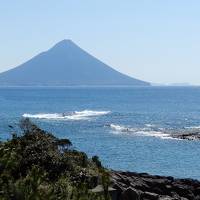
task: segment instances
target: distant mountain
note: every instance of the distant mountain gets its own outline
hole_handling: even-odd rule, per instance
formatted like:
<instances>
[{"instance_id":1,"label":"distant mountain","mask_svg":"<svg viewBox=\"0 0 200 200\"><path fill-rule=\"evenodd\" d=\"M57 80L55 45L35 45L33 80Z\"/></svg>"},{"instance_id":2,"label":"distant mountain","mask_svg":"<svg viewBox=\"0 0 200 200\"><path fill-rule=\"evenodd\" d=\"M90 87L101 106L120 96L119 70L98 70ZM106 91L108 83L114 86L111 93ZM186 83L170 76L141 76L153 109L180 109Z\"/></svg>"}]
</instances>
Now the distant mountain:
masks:
<instances>
[{"instance_id":1,"label":"distant mountain","mask_svg":"<svg viewBox=\"0 0 200 200\"><path fill-rule=\"evenodd\" d=\"M155 86L170 87L187 87L196 86L189 83L185 82L186 83L151 83L151 86Z\"/></svg>"},{"instance_id":2,"label":"distant mountain","mask_svg":"<svg viewBox=\"0 0 200 200\"><path fill-rule=\"evenodd\" d=\"M176 86L174 87L179 86L193 86L189 83L183 82L185 83L171 83L167 85L170 86Z\"/></svg>"},{"instance_id":3,"label":"distant mountain","mask_svg":"<svg viewBox=\"0 0 200 200\"><path fill-rule=\"evenodd\" d=\"M133 78L123 74L115 70L94 57L89 54L83 50L75 44L70 40L63 40L57 44L47 51L39 54L23 64L17 67L7 71L0 74L0 86L58 86L81 85L125 85L142 86L146 86L150 85L149 83L139 80Z\"/></svg>"}]
</instances>

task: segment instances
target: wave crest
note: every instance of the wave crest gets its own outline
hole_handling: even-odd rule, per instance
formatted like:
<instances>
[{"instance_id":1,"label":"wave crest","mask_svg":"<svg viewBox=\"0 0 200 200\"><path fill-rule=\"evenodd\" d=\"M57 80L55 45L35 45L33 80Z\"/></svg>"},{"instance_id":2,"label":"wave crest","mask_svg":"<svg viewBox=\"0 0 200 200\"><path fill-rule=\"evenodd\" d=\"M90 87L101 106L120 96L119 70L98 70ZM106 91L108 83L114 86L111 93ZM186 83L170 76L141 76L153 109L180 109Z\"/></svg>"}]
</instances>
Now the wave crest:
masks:
<instances>
[{"instance_id":1,"label":"wave crest","mask_svg":"<svg viewBox=\"0 0 200 200\"><path fill-rule=\"evenodd\" d=\"M22 115L23 117L32 118L40 119L57 120L87 120L91 118L92 117L94 117L108 114L111 111L98 111L88 110L84 110L82 111L77 111L65 113L45 113L31 114L25 113Z\"/></svg>"},{"instance_id":2,"label":"wave crest","mask_svg":"<svg viewBox=\"0 0 200 200\"><path fill-rule=\"evenodd\" d=\"M115 124L111 124L108 126L112 129L114 134L126 134L138 136L145 136L158 137L162 139L173 139L170 134L157 130L153 130L149 128L129 128L131 127Z\"/></svg>"}]
</instances>

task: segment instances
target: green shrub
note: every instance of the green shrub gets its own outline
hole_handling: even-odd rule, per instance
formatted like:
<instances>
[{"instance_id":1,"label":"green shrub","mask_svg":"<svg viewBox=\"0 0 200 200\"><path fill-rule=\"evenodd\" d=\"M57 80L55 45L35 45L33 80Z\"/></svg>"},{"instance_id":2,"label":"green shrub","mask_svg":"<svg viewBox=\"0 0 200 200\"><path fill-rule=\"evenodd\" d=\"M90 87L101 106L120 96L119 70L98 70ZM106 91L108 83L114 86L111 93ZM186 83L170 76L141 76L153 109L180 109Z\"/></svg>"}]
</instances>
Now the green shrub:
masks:
<instances>
[{"instance_id":1,"label":"green shrub","mask_svg":"<svg viewBox=\"0 0 200 200\"><path fill-rule=\"evenodd\" d=\"M72 144L70 140L66 139L58 139L53 135L39 128L28 119L23 119L20 123L21 133L14 133L11 140L4 142L0 142L0 199L5 200L55 200L60 200L64 199L75 200L88 200L101 199L101 198L90 192L91 187L95 187L100 179L99 168L102 167L98 157L93 157L91 161L85 153L74 150L71 146ZM105 186L105 190L107 187L107 179L102 176L102 182Z\"/></svg>"},{"instance_id":2,"label":"green shrub","mask_svg":"<svg viewBox=\"0 0 200 200\"><path fill-rule=\"evenodd\" d=\"M92 159L93 163L94 162L98 168L102 168L102 166L101 161L100 161L98 156L93 156Z\"/></svg>"}]
</instances>

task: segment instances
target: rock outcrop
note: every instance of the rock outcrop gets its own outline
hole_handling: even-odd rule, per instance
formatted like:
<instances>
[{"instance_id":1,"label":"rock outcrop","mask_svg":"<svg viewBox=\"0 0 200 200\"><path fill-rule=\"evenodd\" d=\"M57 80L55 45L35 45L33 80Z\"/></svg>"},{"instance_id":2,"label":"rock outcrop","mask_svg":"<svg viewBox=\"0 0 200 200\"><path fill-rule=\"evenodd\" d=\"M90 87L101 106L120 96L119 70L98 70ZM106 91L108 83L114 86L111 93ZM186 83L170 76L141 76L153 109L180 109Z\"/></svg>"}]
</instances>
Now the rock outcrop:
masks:
<instances>
[{"instance_id":1,"label":"rock outcrop","mask_svg":"<svg viewBox=\"0 0 200 200\"><path fill-rule=\"evenodd\" d=\"M173 134L172 137L174 138L188 140L200 140L200 132L193 132L189 133L177 134Z\"/></svg>"},{"instance_id":2,"label":"rock outcrop","mask_svg":"<svg viewBox=\"0 0 200 200\"><path fill-rule=\"evenodd\" d=\"M125 172L117 171L111 171L111 177L113 186L117 191L117 200L200 200L200 182L196 180L190 179L176 179L172 177L159 176L155 176L144 173Z\"/></svg>"}]
</instances>

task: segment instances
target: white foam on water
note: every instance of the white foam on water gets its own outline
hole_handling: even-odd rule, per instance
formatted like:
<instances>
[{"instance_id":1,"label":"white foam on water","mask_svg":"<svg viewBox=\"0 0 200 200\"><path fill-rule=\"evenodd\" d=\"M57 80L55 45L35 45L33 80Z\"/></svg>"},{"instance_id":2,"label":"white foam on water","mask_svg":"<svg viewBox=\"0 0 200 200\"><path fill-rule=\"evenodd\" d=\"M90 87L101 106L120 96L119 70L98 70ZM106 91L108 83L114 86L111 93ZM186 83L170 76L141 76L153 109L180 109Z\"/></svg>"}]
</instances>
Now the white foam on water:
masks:
<instances>
[{"instance_id":1,"label":"white foam on water","mask_svg":"<svg viewBox=\"0 0 200 200\"><path fill-rule=\"evenodd\" d=\"M129 132L134 131L129 128L121 125L119 125L115 124L111 124L109 125L112 130L120 132Z\"/></svg>"},{"instance_id":2,"label":"white foam on water","mask_svg":"<svg viewBox=\"0 0 200 200\"><path fill-rule=\"evenodd\" d=\"M32 118L40 119L57 120L87 120L93 117L109 114L111 112L109 111L98 111L88 110L85 110L81 111L77 111L66 113L47 113L29 114L27 113L23 114L23 117Z\"/></svg>"},{"instance_id":3,"label":"white foam on water","mask_svg":"<svg viewBox=\"0 0 200 200\"><path fill-rule=\"evenodd\" d=\"M61 115L57 113L54 113L50 114L52 113L48 113L44 114L46 113L31 114L26 113L21 116L29 118L45 119L56 119L63 118L62 115Z\"/></svg>"},{"instance_id":4,"label":"white foam on water","mask_svg":"<svg viewBox=\"0 0 200 200\"><path fill-rule=\"evenodd\" d=\"M162 139L175 139L171 137L170 134L164 133L160 131L156 131L150 130L148 131L138 131L135 133L142 135L143 136L158 137Z\"/></svg>"},{"instance_id":5,"label":"white foam on water","mask_svg":"<svg viewBox=\"0 0 200 200\"><path fill-rule=\"evenodd\" d=\"M145 124L146 127L155 127L155 125L151 124Z\"/></svg>"},{"instance_id":6,"label":"white foam on water","mask_svg":"<svg viewBox=\"0 0 200 200\"><path fill-rule=\"evenodd\" d=\"M155 131L148 128L131 128L126 126L115 124L111 124L108 126L112 129L112 133L117 134L124 134L140 136L157 137L163 139L174 139L174 138L170 136L171 135L160 131Z\"/></svg>"},{"instance_id":7,"label":"white foam on water","mask_svg":"<svg viewBox=\"0 0 200 200\"><path fill-rule=\"evenodd\" d=\"M190 126L184 128L186 129L200 129L200 125L198 126Z\"/></svg>"}]
</instances>

